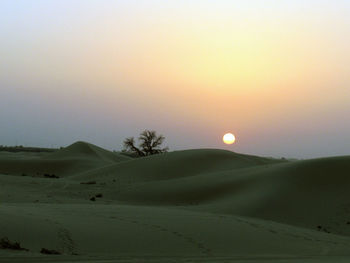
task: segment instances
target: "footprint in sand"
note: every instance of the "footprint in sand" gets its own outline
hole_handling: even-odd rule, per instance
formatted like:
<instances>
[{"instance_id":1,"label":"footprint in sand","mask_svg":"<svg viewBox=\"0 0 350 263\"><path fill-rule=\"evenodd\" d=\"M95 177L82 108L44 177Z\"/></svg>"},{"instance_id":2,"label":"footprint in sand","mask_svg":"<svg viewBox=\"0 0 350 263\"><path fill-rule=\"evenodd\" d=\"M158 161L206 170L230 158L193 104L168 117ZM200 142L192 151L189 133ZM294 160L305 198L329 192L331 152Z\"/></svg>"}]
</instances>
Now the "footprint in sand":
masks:
<instances>
[{"instance_id":1,"label":"footprint in sand","mask_svg":"<svg viewBox=\"0 0 350 263\"><path fill-rule=\"evenodd\" d=\"M140 222L135 220L129 220L125 218L117 217L110 217L121 221L124 221L135 224L140 225L146 226L150 228L156 229L163 232L167 232L190 243L196 247L201 250L201 252L207 256L211 256L212 249L206 247L204 244L197 241L193 238L189 236L187 236L179 232L171 230L160 225L143 223Z\"/></svg>"}]
</instances>

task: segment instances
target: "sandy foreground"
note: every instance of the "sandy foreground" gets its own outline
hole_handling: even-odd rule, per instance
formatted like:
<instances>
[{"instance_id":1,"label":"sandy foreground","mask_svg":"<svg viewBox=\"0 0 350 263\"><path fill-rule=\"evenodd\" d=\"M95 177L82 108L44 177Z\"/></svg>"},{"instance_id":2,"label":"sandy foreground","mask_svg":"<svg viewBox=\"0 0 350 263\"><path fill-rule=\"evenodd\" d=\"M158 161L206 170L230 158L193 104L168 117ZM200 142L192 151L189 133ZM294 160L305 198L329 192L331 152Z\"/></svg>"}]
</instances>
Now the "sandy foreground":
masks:
<instances>
[{"instance_id":1,"label":"sandy foreground","mask_svg":"<svg viewBox=\"0 0 350 263\"><path fill-rule=\"evenodd\" d=\"M137 159L114 153L84 142L78 142L54 153L18 153L0 152L0 239L7 237L10 242L18 242L26 251L0 248L0 262L350 262L350 156L297 161L289 161L245 155L222 150L206 149L181 151ZM39 252L43 249L58 251L59 255L43 254Z\"/></svg>"}]
</instances>

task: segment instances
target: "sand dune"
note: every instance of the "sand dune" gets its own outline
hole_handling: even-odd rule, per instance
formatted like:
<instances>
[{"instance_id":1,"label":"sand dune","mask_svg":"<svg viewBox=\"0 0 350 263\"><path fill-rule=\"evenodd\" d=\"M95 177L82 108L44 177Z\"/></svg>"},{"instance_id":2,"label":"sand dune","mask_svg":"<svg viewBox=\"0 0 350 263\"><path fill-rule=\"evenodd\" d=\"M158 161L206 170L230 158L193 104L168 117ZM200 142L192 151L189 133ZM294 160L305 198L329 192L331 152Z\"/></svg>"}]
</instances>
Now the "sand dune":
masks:
<instances>
[{"instance_id":1,"label":"sand dune","mask_svg":"<svg viewBox=\"0 0 350 263\"><path fill-rule=\"evenodd\" d=\"M133 160L127 163L119 163L101 168L96 169L82 173L74 178L78 180L87 179L102 179L106 180L117 179L120 181L125 180L133 180L136 182L162 180L191 176L206 173L218 172L228 170L279 163L284 161L240 154L222 150L205 149L199 150L190 150L167 153L163 155L155 155Z\"/></svg>"},{"instance_id":2,"label":"sand dune","mask_svg":"<svg viewBox=\"0 0 350 263\"><path fill-rule=\"evenodd\" d=\"M30 251L17 251L0 248L0 261L27 262L53 261L102 262L109 259L113 262L139 262L145 259L156 262L178 261L217 262L251 262L306 262L325 262L346 261L350 255L350 194L348 190L350 157L340 157L295 161L287 161L240 154L222 150L206 149L181 151L135 159L111 152L85 142L79 142L54 153L0 153L0 238L5 237L18 242ZM44 255L39 253L42 248L58 250L62 255ZM44 178L42 173L55 173L61 178Z\"/></svg>"},{"instance_id":3,"label":"sand dune","mask_svg":"<svg viewBox=\"0 0 350 263\"><path fill-rule=\"evenodd\" d=\"M80 158L86 158L95 159L107 162L118 162L130 160L132 158L120 154L111 152L95 145L84 142L79 141L71 145L56 152L48 154L43 158L52 159L58 159L75 158L79 157Z\"/></svg>"},{"instance_id":4,"label":"sand dune","mask_svg":"<svg viewBox=\"0 0 350 263\"><path fill-rule=\"evenodd\" d=\"M130 157L108 151L94 145L82 142L77 142L70 146L53 153L44 153L33 155L28 154L27 158L25 153L8 153L7 158L5 154L0 155L0 173L18 175L42 176L44 174L55 174L58 176L71 176L71 175L99 167L102 167L114 163L130 160ZM16 154L20 155L22 158L13 158Z\"/></svg>"}]
</instances>

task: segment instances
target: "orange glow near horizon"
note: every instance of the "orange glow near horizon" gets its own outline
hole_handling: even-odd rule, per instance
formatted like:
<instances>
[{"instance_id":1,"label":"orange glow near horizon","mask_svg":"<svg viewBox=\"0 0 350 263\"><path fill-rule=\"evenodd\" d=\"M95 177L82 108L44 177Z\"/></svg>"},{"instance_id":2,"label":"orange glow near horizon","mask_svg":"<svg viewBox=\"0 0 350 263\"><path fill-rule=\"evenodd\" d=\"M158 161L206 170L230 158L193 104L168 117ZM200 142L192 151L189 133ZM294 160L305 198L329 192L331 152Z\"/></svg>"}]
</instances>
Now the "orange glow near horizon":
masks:
<instances>
[{"instance_id":1,"label":"orange glow near horizon","mask_svg":"<svg viewBox=\"0 0 350 263\"><path fill-rule=\"evenodd\" d=\"M334 127L341 124L342 111L349 103L350 26L348 12L350 5L346 2L333 3L321 1L262 1L258 0L240 1L152 1L62 1L40 1L30 4L9 2L0 11L5 26L2 35L0 70L1 89L7 94L18 93L16 98L30 94L51 106L52 112L64 120L65 115L60 111L65 107L81 122L89 122L94 115L91 126L97 127L116 122L116 128L127 124L130 129L156 128L170 134L175 130L192 138L184 146L221 147L216 138L224 130L233 130L240 134L240 140L250 144L251 148L241 148L248 151L259 145L261 133L268 138L289 138L305 129L310 133L321 131L323 126ZM308 125L311 118L314 122L313 126ZM122 123L115 121L118 116Z\"/></svg>"}]
</instances>

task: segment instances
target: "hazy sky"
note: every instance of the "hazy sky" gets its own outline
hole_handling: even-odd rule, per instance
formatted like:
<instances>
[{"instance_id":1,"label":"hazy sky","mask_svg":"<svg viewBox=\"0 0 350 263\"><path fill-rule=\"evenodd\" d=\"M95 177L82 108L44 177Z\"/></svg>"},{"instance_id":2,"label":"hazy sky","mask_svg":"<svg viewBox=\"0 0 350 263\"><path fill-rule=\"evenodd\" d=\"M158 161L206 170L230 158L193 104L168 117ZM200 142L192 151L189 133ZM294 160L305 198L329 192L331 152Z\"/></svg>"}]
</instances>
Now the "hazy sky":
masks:
<instances>
[{"instance_id":1,"label":"hazy sky","mask_svg":"<svg viewBox=\"0 0 350 263\"><path fill-rule=\"evenodd\" d=\"M26 0L0 0L0 144L8 145L65 146L77 140L85 140L109 149L121 149L124 137L137 134L144 129L154 129L165 135L170 149L207 148L221 148L251 154L305 158L322 156L350 154L350 1L296 0L263 1L259 0L224 1L198 0L148 1ZM222 135L229 131L236 135L237 143L232 146L223 146Z\"/></svg>"}]
</instances>

